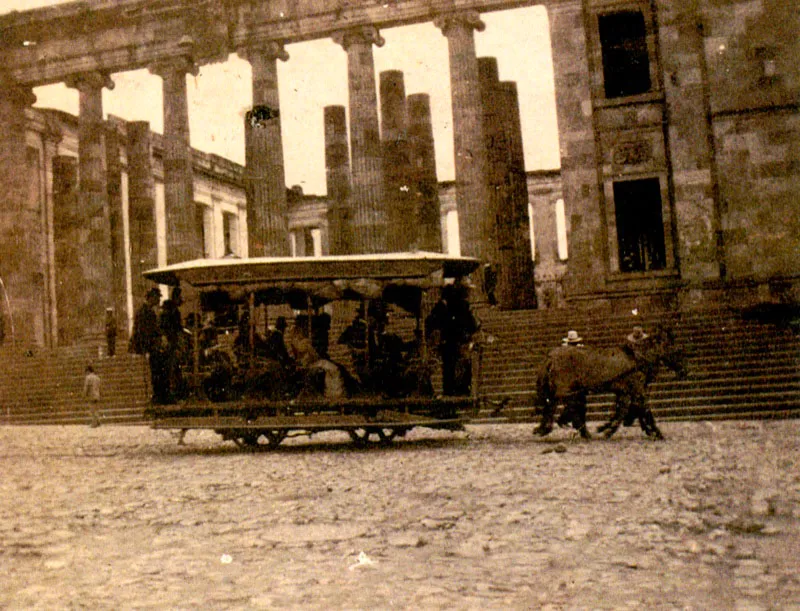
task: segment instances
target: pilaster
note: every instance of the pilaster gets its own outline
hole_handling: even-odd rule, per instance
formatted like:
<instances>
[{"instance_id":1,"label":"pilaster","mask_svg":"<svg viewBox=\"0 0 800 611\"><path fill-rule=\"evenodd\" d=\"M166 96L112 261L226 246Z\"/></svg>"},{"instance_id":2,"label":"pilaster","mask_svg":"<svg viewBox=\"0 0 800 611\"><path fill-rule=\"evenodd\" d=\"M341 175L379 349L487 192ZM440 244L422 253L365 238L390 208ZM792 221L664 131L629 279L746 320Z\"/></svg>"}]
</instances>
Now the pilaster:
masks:
<instances>
[{"instance_id":1,"label":"pilaster","mask_svg":"<svg viewBox=\"0 0 800 611\"><path fill-rule=\"evenodd\" d=\"M561 159L561 173L565 212L571 232L569 239L570 254L569 269L565 283L568 296L597 292L603 289L606 272L605 226L599 186L597 154L594 132L590 72L587 48L587 38L581 1L571 0L548 8L554 72Z\"/></svg>"}]
</instances>

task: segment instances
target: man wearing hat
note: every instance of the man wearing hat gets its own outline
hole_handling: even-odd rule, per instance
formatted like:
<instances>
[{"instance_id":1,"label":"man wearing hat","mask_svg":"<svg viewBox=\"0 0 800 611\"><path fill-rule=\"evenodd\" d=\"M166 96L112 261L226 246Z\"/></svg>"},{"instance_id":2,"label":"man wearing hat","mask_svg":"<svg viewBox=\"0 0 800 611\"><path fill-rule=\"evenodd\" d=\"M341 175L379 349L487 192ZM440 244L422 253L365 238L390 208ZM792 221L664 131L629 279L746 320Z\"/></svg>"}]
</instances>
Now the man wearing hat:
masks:
<instances>
[{"instance_id":1,"label":"man wearing hat","mask_svg":"<svg viewBox=\"0 0 800 611\"><path fill-rule=\"evenodd\" d=\"M172 403L183 395L183 380L181 365L184 341L184 331L180 309L183 303L182 296L182 291L180 287L176 287L171 290L170 298L163 303L159 320L160 331L166 339L166 344L164 353L166 373L166 388L163 393L167 403Z\"/></svg>"},{"instance_id":2,"label":"man wearing hat","mask_svg":"<svg viewBox=\"0 0 800 611\"><path fill-rule=\"evenodd\" d=\"M557 420L557 424L561 427L567 427L571 425L577 430L581 430L582 434L585 429L585 395L581 395L573 398L566 404L561 414ZM562 347L584 347L583 340L576 330L569 330L566 337L562 337Z\"/></svg>"},{"instance_id":3,"label":"man wearing hat","mask_svg":"<svg viewBox=\"0 0 800 611\"><path fill-rule=\"evenodd\" d=\"M633 358L638 362L642 357L642 342L650 336L645 333L643 327L638 325L633 327L632 332L626 336L626 340L623 349Z\"/></svg>"},{"instance_id":4,"label":"man wearing hat","mask_svg":"<svg viewBox=\"0 0 800 611\"><path fill-rule=\"evenodd\" d=\"M152 399L153 404L162 404L168 402L169 383L168 378L161 333L155 309L160 302L161 294L158 288L152 288L146 293L145 301L135 314L133 331L130 342L130 351L142 355L149 355L149 361L153 394Z\"/></svg>"}]
</instances>

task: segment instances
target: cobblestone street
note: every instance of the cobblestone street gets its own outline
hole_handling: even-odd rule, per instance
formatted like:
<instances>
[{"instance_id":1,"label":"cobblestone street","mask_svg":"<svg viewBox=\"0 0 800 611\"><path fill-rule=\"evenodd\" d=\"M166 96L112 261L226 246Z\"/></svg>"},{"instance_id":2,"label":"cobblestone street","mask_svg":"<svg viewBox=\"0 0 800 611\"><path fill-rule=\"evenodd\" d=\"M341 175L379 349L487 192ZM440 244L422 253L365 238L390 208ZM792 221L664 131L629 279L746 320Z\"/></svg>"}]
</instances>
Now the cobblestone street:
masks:
<instances>
[{"instance_id":1,"label":"cobblestone street","mask_svg":"<svg viewBox=\"0 0 800 611\"><path fill-rule=\"evenodd\" d=\"M289 440L275 452L244 452L211 433L190 431L182 447L170 433L135 427L2 427L0 433L3 474L0 502L0 609L133 609L385 608L464 609L800 609L800 491L800 421L663 424L666 442L648 442L637 428L624 429L611 441L582 442L562 429L543 441L531 435L531 425L473 426L465 434L415 430L389 447L355 448L341 432Z\"/></svg>"}]
</instances>

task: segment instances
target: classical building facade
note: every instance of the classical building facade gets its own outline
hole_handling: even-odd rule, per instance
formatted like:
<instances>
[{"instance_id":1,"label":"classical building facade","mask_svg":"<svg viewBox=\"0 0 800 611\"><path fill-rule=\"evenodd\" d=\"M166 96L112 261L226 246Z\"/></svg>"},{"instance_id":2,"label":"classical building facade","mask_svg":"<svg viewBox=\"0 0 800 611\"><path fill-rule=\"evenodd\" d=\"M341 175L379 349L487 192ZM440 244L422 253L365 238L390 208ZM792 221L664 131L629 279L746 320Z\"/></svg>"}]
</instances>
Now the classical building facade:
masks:
<instances>
[{"instance_id":1,"label":"classical building facade","mask_svg":"<svg viewBox=\"0 0 800 611\"><path fill-rule=\"evenodd\" d=\"M23 286L16 282L20 276L6 277L3 298L14 304L19 289L30 295L34 307L23 312L3 308L5 333L8 338L12 329L28 342L43 346L66 345L102 328L106 307L114 307L122 334L131 327L134 303L145 290L140 271L167 263L167 218L165 209L164 152L163 136L150 132L148 124L111 117L100 123L103 135L105 190L101 193L111 204L99 222L87 222L81 208L79 174L80 135L78 117L59 111L44 109L26 110L25 154L28 201L26 209L29 226ZM248 256L246 203L242 167L225 159L196 150L192 151L194 227L201 239L204 257Z\"/></svg>"},{"instance_id":2,"label":"classical building facade","mask_svg":"<svg viewBox=\"0 0 800 611\"><path fill-rule=\"evenodd\" d=\"M209 249L196 206L197 168L189 142L186 77L204 63L218 61L235 51L253 65L253 108L246 118L246 164L244 174L250 255L276 255L323 250L327 242L332 252L377 252L435 242L434 221L439 207L428 170L413 176L420 200L398 195L396 170L416 155L423 171L428 139L409 95L403 110L401 84L392 74L376 80L372 48L384 44L381 28L432 21L447 39L456 164L452 198L459 222L447 221L443 245L453 242L457 225L459 252L480 257L500 269L500 293L507 307L531 307L544 300L596 308L679 307L798 298L800 158L800 41L800 12L787 0L548 0L561 154L560 185L548 187L544 176L532 198L530 177L520 170L512 88L496 79L491 63L476 58L474 33L484 28L480 13L524 5L516 0L398 0L388 3L357 0L342 4L316 0L291 4L205 1L92 0L1 16L0 177L6 187L0 230L0 275L14 290L11 308L26 338L38 334L30 317L40 305L41 219L31 194L26 125L34 86L63 81L80 92L76 183L74 168L59 168L58 194L67 200L64 224L82 231L74 279L91 288L92 300L79 303L81 309L110 301L118 292L119 256L103 257L119 239L116 178L108 170L109 133L103 125L101 92L114 72L146 67L164 80L163 176L166 262L200 257ZM325 131L330 201L326 232L292 216L284 179L276 61L287 61L284 44L323 37L335 39L348 54L349 133L340 108L326 109ZM143 152L144 128L128 136L130 176L131 261L150 261L156 248ZM552 205L558 218L569 233L568 264L559 239L536 243L536 272L527 251L532 217L536 236L549 224L536 213ZM422 230L410 243L391 220L405 210L413 211ZM564 272L563 283L534 295L530 277L550 283ZM407 141L406 149L391 147L379 129L378 114L396 142Z\"/></svg>"}]
</instances>

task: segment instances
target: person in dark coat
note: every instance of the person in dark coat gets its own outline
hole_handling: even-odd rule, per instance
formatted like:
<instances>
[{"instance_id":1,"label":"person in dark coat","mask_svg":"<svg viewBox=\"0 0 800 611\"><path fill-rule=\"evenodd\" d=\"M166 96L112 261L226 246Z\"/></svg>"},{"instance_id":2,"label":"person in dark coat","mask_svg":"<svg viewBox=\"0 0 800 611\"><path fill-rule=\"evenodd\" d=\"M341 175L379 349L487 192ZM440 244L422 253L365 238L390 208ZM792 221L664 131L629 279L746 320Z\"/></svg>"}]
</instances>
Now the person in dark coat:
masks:
<instances>
[{"instance_id":1,"label":"person in dark coat","mask_svg":"<svg viewBox=\"0 0 800 611\"><path fill-rule=\"evenodd\" d=\"M183 396L183 380L181 368L181 363L184 350L184 330L181 316L180 307L183 303L181 289L177 287L172 290L171 297L162 304L162 310L159 319L159 326L166 343L164 356L166 361L167 375L166 380L168 386L164 394L168 404Z\"/></svg>"},{"instance_id":2,"label":"person in dark coat","mask_svg":"<svg viewBox=\"0 0 800 611\"><path fill-rule=\"evenodd\" d=\"M462 284L444 286L441 297L425 321L426 338L437 343L442 363L443 395L465 396L470 394L472 381L471 359L469 353L469 345L474 334L479 330L480 326L470 307L468 299L468 285Z\"/></svg>"},{"instance_id":3,"label":"person in dark coat","mask_svg":"<svg viewBox=\"0 0 800 611\"><path fill-rule=\"evenodd\" d=\"M105 325L105 332L107 347L107 353L108 357L114 357L116 349L117 327L117 321L113 308L106 308Z\"/></svg>"},{"instance_id":4,"label":"person in dark coat","mask_svg":"<svg viewBox=\"0 0 800 611\"><path fill-rule=\"evenodd\" d=\"M135 314L133 331L130 342L130 351L134 353L147 356L149 363L151 376L152 394L151 400L153 404L163 404L169 402L169 385L165 352L165 347L162 343L162 336L155 308L159 305L161 294L158 288L152 288L146 294L145 301Z\"/></svg>"}]
</instances>

